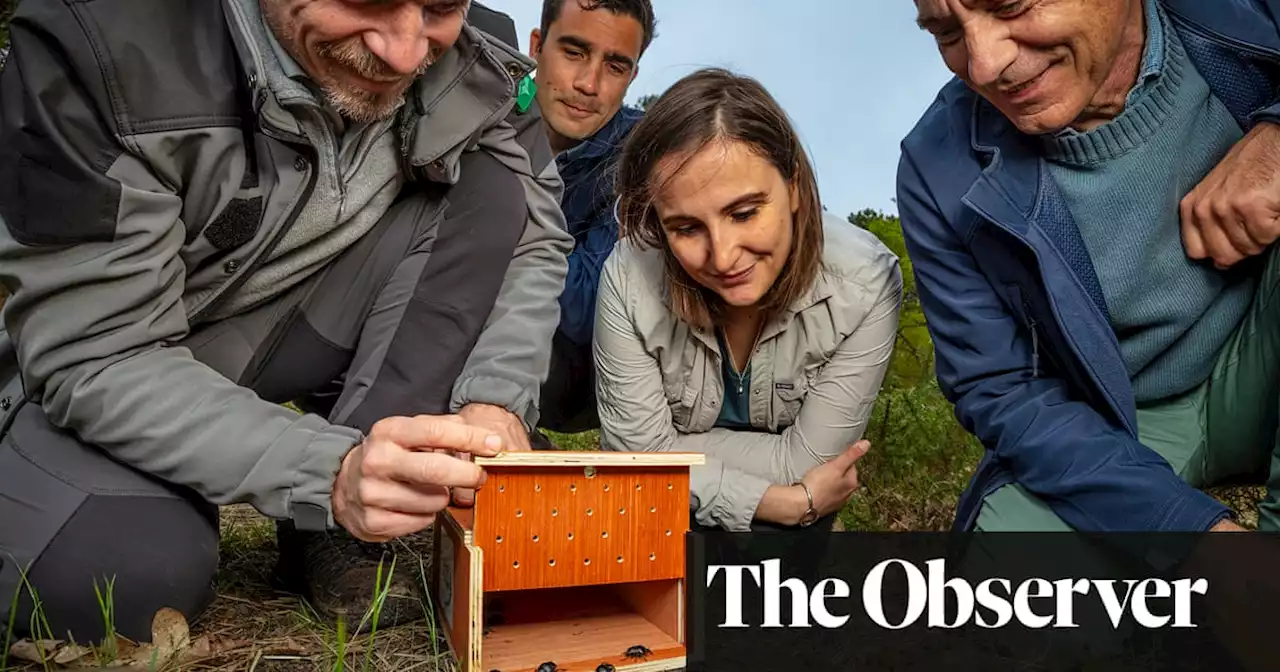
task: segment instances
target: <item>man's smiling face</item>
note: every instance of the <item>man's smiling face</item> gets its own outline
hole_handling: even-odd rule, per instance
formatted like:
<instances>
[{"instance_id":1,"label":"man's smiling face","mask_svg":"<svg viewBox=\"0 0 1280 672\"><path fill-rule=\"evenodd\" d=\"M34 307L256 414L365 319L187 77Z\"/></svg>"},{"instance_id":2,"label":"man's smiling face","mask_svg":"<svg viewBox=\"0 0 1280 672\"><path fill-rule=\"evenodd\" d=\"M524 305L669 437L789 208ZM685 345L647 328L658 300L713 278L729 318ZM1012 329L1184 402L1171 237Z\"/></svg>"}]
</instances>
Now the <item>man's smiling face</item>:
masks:
<instances>
[{"instance_id":1,"label":"man's smiling face","mask_svg":"<svg viewBox=\"0 0 1280 672\"><path fill-rule=\"evenodd\" d=\"M264 14L277 39L299 65L326 93L331 104L346 117L359 121L382 119L394 113L407 90L459 37L469 0L263 0Z\"/></svg>"},{"instance_id":2,"label":"man's smiling face","mask_svg":"<svg viewBox=\"0 0 1280 672\"><path fill-rule=\"evenodd\" d=\"M1126 29L1131 28L1135 10L1140 26L1141 0L916 0L919 25L933 35L948 69L997 108L1024 133L1039 134L1060 131L1088 113L1109 79L1124 79L1123 73L1117 73L1117 62L1125 47Z\"/></svg>"}]
</instances>

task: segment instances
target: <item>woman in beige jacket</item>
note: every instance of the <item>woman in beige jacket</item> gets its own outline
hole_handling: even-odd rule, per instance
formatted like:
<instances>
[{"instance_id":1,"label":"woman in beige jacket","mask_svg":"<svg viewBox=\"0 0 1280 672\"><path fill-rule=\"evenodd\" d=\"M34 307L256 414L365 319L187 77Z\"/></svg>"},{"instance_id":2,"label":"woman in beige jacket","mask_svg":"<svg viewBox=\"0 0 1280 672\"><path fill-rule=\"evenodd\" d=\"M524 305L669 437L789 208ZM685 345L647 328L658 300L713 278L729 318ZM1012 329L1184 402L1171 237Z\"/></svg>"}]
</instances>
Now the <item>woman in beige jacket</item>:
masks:
<instances>
[{"instance_id":1,"label":"woman in beige jacket","mask_svg":"<svg viewBox=\"0 0 1280 672\"><path fill-rule=\"evenodd\" d=\"M757 81L712 68L683 78L651 105L631 134L618 166L620 242L604 265L599 291L594 345L602 446L605 450L699 452L709 458L690 475L694 524L736 531L775 527L828 527L858 486L856 462L870 447L862 437L893 351L902 295L901 272L897 257L869 232L823 212L810 163L786 115Z\"/></svg>"}]
</instances>

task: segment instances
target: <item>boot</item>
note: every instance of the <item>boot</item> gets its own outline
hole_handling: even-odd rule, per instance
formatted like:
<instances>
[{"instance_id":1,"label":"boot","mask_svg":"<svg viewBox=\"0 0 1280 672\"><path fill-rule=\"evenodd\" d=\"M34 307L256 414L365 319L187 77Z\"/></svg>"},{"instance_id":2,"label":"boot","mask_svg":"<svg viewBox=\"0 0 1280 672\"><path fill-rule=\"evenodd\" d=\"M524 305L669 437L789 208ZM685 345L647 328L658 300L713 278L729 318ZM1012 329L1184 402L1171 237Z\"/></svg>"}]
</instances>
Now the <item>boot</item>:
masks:
<instances>
[{"instance_id":1,"label":"boot","mask_svg":"<svg viewBox=\"0 0 1280 672\"><path fill-rule=\"evenodd\" d=\"M396 551L392 544L378 544L360 541L341 528L323 532L298 531L289 520L276 523L279 558L274 577L277 588L305 597L321 618L333 625L340 617L345 621L348 631L357 634L370 631L373 623L372 607L378 591L387 586L393 558L397 560L377 622L379 629L405 624L424 616L426 603L417 554ZM379 561L382 561L382 586L378 585Z\"/></svg>"}]
</instances>

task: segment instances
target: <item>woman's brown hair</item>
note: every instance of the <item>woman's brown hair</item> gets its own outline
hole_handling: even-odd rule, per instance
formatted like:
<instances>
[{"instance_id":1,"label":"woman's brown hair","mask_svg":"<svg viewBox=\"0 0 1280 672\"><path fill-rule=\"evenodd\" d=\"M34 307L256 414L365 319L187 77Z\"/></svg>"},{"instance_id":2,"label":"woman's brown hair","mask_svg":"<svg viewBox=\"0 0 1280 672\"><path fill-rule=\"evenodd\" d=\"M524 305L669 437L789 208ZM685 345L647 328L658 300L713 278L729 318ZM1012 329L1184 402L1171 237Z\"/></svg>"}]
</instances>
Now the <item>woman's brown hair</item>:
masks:
<instances>
[{"instance_id":1,"label":"woman's brown hair","mask_svg":"<svg viewBox=\"0 0 1280 672\"><path fill-rule=\"evenodd\" d=\"M710 327L722 324L725 306L721 298L692 279L671 253L652 201L663 186L652 184L654 169L662 159L679 152L691 157L707 144L719 140L742 142L772 164L795 190L798 202L793 224L791 252L777 279L757 304L770 320L810 288L817 275L823 251L822 211L815 176L799 137L785 112L757 80L715 67L691 73L674 84L647 108L644 116L630 133L618 164L616 182L620 236L664 251L672 310L682 319L695 326Z\"/></svg>"}]
</instances>

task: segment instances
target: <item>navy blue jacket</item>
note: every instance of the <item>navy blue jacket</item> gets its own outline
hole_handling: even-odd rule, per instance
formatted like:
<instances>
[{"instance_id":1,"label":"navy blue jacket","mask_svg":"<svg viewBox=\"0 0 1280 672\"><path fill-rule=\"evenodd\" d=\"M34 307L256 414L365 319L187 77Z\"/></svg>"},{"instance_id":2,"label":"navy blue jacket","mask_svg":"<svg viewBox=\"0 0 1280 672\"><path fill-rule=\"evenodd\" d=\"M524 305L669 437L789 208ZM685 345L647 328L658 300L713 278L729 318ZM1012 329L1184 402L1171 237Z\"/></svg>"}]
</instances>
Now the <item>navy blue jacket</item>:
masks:
<instances>
[{"instance_id":1,"label":"navy blue jacket","mask_svg":"<svg viewBox=\"0 0 1280 672\"><path fill-rule=\"evenodd\" d=\"M564 289L560 298L561 314L560 331L574 343L584 346L591 344L594 324L598 283L602 267L618 238L618 228L614 212L615 196L613 192L615 165L626 137L635 124L644 115L642 111L624 106L614 116L611 121L589 138L557 157L557 163L565 188L561 202L569 233L575 237L575 246L568 259L569 265Z\"/></svg>"},{"instance_id":2,"label":"navy blue jacket","mask_svg":"<svg viewBox=\"0 0 1280 672\"><path fill-rule=\"evenodd\" d=\"M961 81L951 81L902 144L897 200L922 305L936 348L937 374L942 391L955 406L957 418L988 449L958 506L955 528L962 531L973 526L984 497L1006 483L1016 482L1043 499L1069 526L1086 531L1202 531L1228 514L1227 507L1183 482L1160 455L1138 441L1134 397L1099 283L1078 231L1031 139ZM1280 123L1280 37L1275 19L1280 0L1162 0L1194 64L1245 131L1260 121Z\"/></svg>"}]
</instances>

